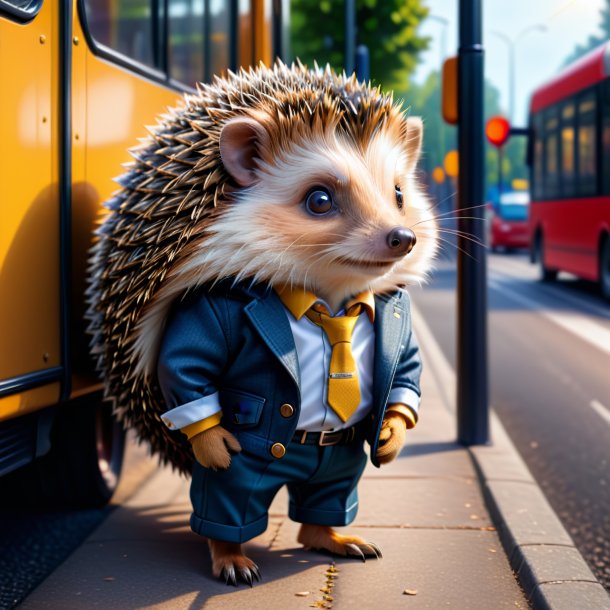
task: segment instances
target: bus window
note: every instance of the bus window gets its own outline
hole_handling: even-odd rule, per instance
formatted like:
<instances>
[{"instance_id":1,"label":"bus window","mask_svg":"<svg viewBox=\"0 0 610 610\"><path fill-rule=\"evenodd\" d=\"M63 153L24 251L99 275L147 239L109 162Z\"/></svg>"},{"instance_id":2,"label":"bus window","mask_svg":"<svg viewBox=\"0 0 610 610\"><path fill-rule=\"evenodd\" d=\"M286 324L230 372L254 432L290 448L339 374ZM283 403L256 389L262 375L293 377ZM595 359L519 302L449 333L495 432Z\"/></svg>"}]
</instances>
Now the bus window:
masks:
<instances>
[{"instance_id":1,"label":"bus window","mask_svg":"<svg viewBox=\"0 0 610 610\"><path fill-rule=\"evenodd\" d=\"M603 84L603 107L602 130L602 144L603 150L602 165L603 191L605 195L610 195L610 79Z\"/></svg>"},{"instance_id":2,"label":"bus window","mask_svg":"<svg viewBox=\"0 0 610 610\"><path fill-rule=\"evenodd\" d=\"M85 0L85 10L87 17L87 24L94 39L99 43L131 59L148 66L154 67L153 7L155 0L116 0L112 2L108 0Z\"/></svg>"},{"instance_id":3,"label":"bus window","mask_svg":"<svg viewBox=\"0 0 610 610\"><path fill-rule=\"evenodd\" d=\"M543 148L544 144L543 135L543 128L542 115L539 113L533 117L534 144L533 188L533 197L535 200L539 200L543 199Z\"/></svg>"},{"instance_id":4,"label":"bus window","mask_svg":"<svg viewBox=\"0 0 610 610\"><path fill-rule=\"evenodd\" d=\"M205 21L204 0L170 0L169 5L168 66L170 78L192 87L198 82L203 81L205 77L204 67L205 63Z\"/></svg>"},{"instance_id":5,"label":"bus window","mask_svg":"<svg viewBox=\"0 0 610 610\"><path fill-rule=\"evenodd\" d=\"M561 113L561 190L563 196L573 196L575 192L575 106L573 101L572 101L563 106Z\"/></svg>"},{"instance_id":6,"label":"bus window","mask_svg":"<svg viewBox=\"0 0 610 610\"><path fill-rule=\"evenodd\" d=\"M596 169L596 101L595 92L591 92L579 100L578 109L578 195L583 196L596 195L597 174Z\"/></svg>"},{"instance_id":7,"label":"bus window","mask_svg":"<svg viewBox=\"0 0 610 610\"><path fill-rule=\"evenodd\" d=\"M211 0L210 5L210 51L209 55L210 59L209 74L210 80L213 75L224 76L227 70L230 66L230 25L231 21L230 4L224 0Z\"/></svg>"},{"instance_id":8,"label":"bus window","mask_svg":"<svg viewBox=\"0 0 610 610\"><path fill-rule=\"evenodd\" d=\"M557 107L553 107L548 109L545 116L545 124L544 128L545 140L545 154L544 199L551 199L557 197L559 193L559 162L559 147L558 128L559 124Z\"/></svg>"}]
</instances>

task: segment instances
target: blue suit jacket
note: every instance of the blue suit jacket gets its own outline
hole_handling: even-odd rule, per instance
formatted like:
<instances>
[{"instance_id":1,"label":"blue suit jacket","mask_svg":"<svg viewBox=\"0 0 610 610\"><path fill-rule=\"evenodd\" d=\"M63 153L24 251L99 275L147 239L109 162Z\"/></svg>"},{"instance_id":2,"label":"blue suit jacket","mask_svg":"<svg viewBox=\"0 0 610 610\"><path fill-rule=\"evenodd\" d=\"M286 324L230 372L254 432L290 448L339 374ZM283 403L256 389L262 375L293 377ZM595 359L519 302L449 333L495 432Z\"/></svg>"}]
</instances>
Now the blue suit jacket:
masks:
<instances>
[{"instance_id":1,"label":"blue suit jacket","mask_svg":"<svg viewBox=\"0 0 610 610\"><path fill-rule=\"evenodd\" d=\"M270 449L275 442L288 446L296 429L300 410L300 375L295 344L285 308L273 290L259 285L232 285L228 282L211 288L205 287L190 293L175 305L168 320L158 359L158 379L169 410L219 391L223 415L221 424L237 437L243 449L273 461ZM395 387L409 388L420 394L419 384L421 365L418 347L412 333L409 298L406 292L400 291L393 294L375 296L375 353L373 383L373 402L367 439L371 446L371 461L377 466L376 454L381 426L390 390ZM280 406L285 403L294 406L294 416L284 418L280 413Z\"/></svg>"}]
</instances>

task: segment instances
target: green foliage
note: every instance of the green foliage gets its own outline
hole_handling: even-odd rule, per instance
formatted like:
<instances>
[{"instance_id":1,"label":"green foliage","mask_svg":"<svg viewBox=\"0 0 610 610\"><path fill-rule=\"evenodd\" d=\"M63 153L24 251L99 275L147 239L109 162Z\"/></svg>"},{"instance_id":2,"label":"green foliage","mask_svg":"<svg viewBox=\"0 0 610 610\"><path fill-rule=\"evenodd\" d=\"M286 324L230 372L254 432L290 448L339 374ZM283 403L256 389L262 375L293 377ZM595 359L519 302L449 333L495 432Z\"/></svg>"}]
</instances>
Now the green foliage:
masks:
<instances>
[{"instance_id":1,"label":"green foliage","mask_svg":"<svg viewBox=\"0 0 610 610\"><path fill-rule=\"evenodd\" d=\"M420 52L428 47L428 38L420 36L416 30L429 11L420 0L356 0L357 20L357 44L364 44L369 48L371 80L387 89L399 88L404 91L409 76L415 69ZM291 39L292 55L310 66L316 60L320 66L329 63L335 70L342 71L344 66L345 25L344 2L325 0L293 0L291 4Z\"/></svg>"},{"instance_id":2,"label":"green foliage","mask_svg":"<svg viewBox=\"0 0 610 610\"><path fill-rule=\"evenodd\" d=\"M412 85L407 92L396 96L403 98L405 106L410 106L410 114L422 117L424 122L423 152L420 167L426 175L430 176L435 167L443 167L444 158L447 152L457 148L457 129L443 121L441 113L441 90L439 72L432 71L422 85ZM504 147L503 172L505 185L510 185L513 179L518 178L527 179L529 171L525 163L526 139L522 137L512 137ZM498 182L498 150L486 141L485 148L485 174L487 187L496 186ZM507 115L500 106L500 95L498 89L492 85L490 81L486 81L484 94L485 112L485 120L495 115Z\"/></svg>"},{"instance_id":3,"label":"green foliage","mask_svg":"<svg viewBox=\"0 0 610 610\"><path fill-rule=\"evenodd\" d=\"M606 0L606 5L600 12L600 18L601 22L599 26L601 30L601 34L597 36L595 35L591 35L586 43L581 45L577 45L573 52L566 58L564 65L567 65L575 61L598 46L610 39L610 0Z\"/></svg>"}]
</instances>

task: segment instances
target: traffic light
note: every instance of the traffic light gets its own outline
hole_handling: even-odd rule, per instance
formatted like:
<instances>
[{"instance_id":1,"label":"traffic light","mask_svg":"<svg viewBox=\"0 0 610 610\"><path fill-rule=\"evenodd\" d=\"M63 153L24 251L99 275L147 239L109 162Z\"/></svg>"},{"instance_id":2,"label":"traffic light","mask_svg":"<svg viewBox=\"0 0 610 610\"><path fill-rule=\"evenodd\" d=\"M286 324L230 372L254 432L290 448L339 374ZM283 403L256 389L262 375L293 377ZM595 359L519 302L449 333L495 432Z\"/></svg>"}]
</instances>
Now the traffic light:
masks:
<instances>
[{"instance_id":1,"label":"traffic light","mask_svg":"<svg viewBox=\"0 0 610 610\"><path fill-rule=\"evenodd\" d=\"M487 121L486 128L486 135L491 144L500 149L506 142L510 136L511 129L510 124L504 117L498 116L494 116Z\"/></svg>"}]
</instances>

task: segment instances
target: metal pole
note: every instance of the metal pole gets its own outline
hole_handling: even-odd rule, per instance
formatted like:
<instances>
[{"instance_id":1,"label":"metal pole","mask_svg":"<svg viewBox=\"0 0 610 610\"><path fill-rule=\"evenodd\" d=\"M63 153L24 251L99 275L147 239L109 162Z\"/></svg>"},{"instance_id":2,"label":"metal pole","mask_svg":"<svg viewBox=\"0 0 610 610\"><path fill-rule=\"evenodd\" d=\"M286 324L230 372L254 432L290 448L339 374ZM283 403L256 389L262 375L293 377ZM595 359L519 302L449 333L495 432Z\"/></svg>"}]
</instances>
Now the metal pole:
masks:
<instances>
[{"instance_id":1,"label":"metal pole","mask_svg":"<svg viewBox=\"0 0 610 610\"><path fill-rule=\"evenodd\" d=\"M502 194L503 188L503 146L498 148L498 193L499 197Z\"/></svg>"},{"instance_id":2,"label":"metal pole","mask_svg":"<svg viewBox=\"0 0 610 610\"><path fill-rule=\"evenodd\" d=\"M459 111L458 142L460 165L458 181L458 204L460 208L469 208L458 221L460 230L458 263L457 396L458 441L467 445L488 443L488 424L487 312L486 250L475 242L485 244L484 173L484 74L482 38L482 0L460 0L458 71L458 105ZM466 239L463 235L471 236L474 240Z\"/></svg>"},{"instance_id":3,"label":"metal pole","mask_svg":"<svg viewBox=\"0 0 610 610\"><path fill-rule=\"evenodd\" d=\"M356 40L356 9L355 0L345 0L345 55L344 62L346 75L350 75L354 71L354 67Z\"/></svg>"},{"instance_id":4,"label":"metal pole","mask_svg":"<svg viewBox=\"0 0 610 610\"><path fill-rule=\"evenodd\" d=\"M358 45L356 52L355 70L358 81L367 82L370 80L370 56L368 47L365 45Z\"/></svg>"}]
</instances>

